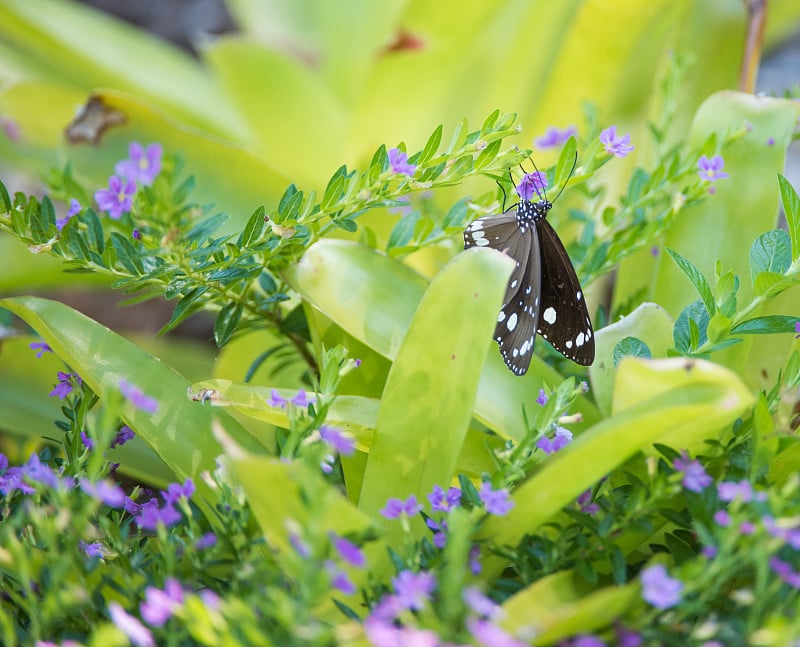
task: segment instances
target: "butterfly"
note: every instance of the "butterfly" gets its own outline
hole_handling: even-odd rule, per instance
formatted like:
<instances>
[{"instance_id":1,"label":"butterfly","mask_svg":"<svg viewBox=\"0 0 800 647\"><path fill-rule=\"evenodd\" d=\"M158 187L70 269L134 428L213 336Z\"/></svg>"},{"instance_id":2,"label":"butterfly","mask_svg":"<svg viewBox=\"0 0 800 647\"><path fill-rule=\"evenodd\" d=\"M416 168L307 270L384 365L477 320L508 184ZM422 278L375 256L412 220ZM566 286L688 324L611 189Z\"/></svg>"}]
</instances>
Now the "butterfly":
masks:
<instances>
[{"instance_id":1,"label":"butterfly","mask_svg":"<svg viewBox=\"0 0 800 647\"><path fill-rule=\"evenodd\" d=\"M516 261L496 324L494 335L505 363L514 374L522 376L527 372L532 357L536 333L541 335L561 354L579 364L587 366L594 362L595 350L593 329L581 287L570 259L558 235L546 219L553 205L543 194L547 176L538 171L526 175L516 188L522 200L500 214L479 218L469 224L464 232L464 248L487 247L503 252ZM540 195L538 201L532 201L533 189Z\"/></svg>"}]
</instances>

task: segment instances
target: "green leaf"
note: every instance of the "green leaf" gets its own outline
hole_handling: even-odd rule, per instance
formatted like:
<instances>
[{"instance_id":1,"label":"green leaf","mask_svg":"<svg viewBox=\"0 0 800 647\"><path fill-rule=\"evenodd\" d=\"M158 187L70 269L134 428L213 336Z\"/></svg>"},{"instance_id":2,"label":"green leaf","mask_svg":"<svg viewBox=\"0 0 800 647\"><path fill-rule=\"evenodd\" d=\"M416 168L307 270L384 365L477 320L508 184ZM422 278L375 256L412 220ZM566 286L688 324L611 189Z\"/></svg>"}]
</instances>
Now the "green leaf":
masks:
<instances>
[{"instance_id":1,"label":"green leaf","mask_svg":"<svg viewBox=\"0 0 800 647\"><path fill-rule=\"evenodd\" d=\"M770 272L780 274L785 273L792 261L792 245L789 234L781 229L774 229L763 234L756 238L750 250L749 257L751 278L755 281L756 277L763 272Z\"/></svg>"},{"instance_id":2,"label":"green leaf","mask_svg":"<svg viewBox=\"0 0 800 647\"><path fill-rule=\"evenodd\" d=\"M218 347L222 347L228 342L239 323L243 310L243 306L241 302L230 302L223 307L219 312L216 318L214 326L214 333L215 341Z\"/></svg>"},{"instance_id":3,"label":"green leaf","mask_svg":"<svg viewBox=\"0 0 800 647\"><path fill-rule=\"evenodd\" d=\"M716 306L712 290L702 273L688 260L673 250L667 247L666 250L677 264L690 280L695 287L707 309L709 315L713 315L716 310Z\"/></svg>"},{"instance_id":4,"label":"green leaf","mask_svg":"<svg viewBox=\"0 0 800 647\"><path fill-rule=\"evenodd\" d=\"M111 233L110 238L112 245L116 252L118 261L131 273L137 275L144 273L138 253L127 238L118 232L115 231Z\"/></svg>"},{"instance_id":5,"label":"green leaf","mask_svg":"<svg viewBox=\"0 0 800 647\"><path fill-rule=\"evenodd\" d=\"M652 359L652 354L646 343L636 337L628 336L619 341L614 348L612 356L615 368L617 367L622 358L630 356L648 359Z\"/></svg>"},{"instance_id":6,"label":"green leaf","mask_svg":"<svg viewBox=\"0 0 800 647\"><path fill-rule=\"evenodd\" d=\"M800 198L794 188L784 176L779 173L778 179L781 197L790 237L793 261L800 258Z\"/></svg>"},{"instance_id":7,"label":"green leaf","mask_svg":"<svg viewBox=\"0 0 800 647\"><path fill-rule=\"evenodd\" d=\"M260 238L262 232L265 226L265 210L263 204L255 210L246 224L242 233L239 239L239 247L249 247Z\"/></svg>"},{"instance_id":8,"label":"green leaf","mask_svg":"<svg viewBox=\"0 0 800 647\"><path fill-rule=\"evenodd\" d=\"M328 182L320 204L320 208L325 211L329 210L339 199L342 193L347 173L346 166L340 166Z\"/></svg>"},{"instance_id":9,"label":"green leaf","mask_svg":"<svg viewBox=\"0 0 800 647\"><path fill-rule=\"evenodd\" d=\"M16 314L32 327L64 362L68 364L101 398L115 394L120 380L125 379L159 402L156 414L147 413L126 402L122 404L121 417L173 472L176 479L181 481L190 476L194 481L208 513L217 497L200 477L201 472L215 469L215 459L223 449L212 433L212 419L217 419L227 433L241 446L253 452L261 451L260 445L236 422L227 414L189 401L186 397L188 381L165 364L114 332L63 304L35 297L15 297L0 300L0 306ZM127 466L146 479L147 466Z\"/></svg>"},{"instance_id":10,"label":"green leaf","mask_svg":"<svg viewBox=\"0 0 800 647\"><path fill-rule=\"evenodd\" d=\"M495 140L487 145L479 154L475 161L474 168L476 170L480 170L492 162L498 155L502 141L500 140Z\"/></svg>"},{"instance_id":11,"label":"green leaf","mask_svg":"<svg viewBox=\"0 0 800 647\"><path fill-rule=\"evenodd\" d=\"M471 250L456 256L434 279L426 291L407 330L387 379L376 424L376 434L368 459L359 500L359 508L375 515L390 496L414 494L421 499L437 484L448 483L453 476L457 458L465 439L488 346L485 340L491 337L512 267L512 260L503 255L483 250ZM469 321L469 326L453 328L442 324L448 320ZM414 527L417 533L423 532L425 527L421 522ZM463 285L475 286L467 290L460 289Z\"/></svg>"},{"instance_id":12,"label":"green leaf","mask_svg":"<svg viewBox=\"0 0 800 647\"><path fill-rule=\"evenodd\" d=\"M734 326L731 330L731 334L763 334L792 333L796 332L795 325L800 321L800 317L780 315L767 315L746 320Z\"/></svg>"},{"instance_id":13,"label":"green leaf","mask_svg":"<svg viewBox=\"0 0 800 647\"><path fill-rule=\"evenodd\" d=\"M198 286L182 297L176 306L168 323L159 331L161 335L172 329L185 319L204 305L203 296L208 291L208 286Z\"/></svg>"},{"instance_id":14,"label":"green leaf","mask_svg":"<svg viewBox=\"0 0 800 647\"><path fill-rule=\"evenodd\" d=\"M576 161L577 143L574 137L570 137L564 145L560 153L554 174L554 182L562 181L566 181ZM562 187L558 187L559 192Z\"/></svg>"},{"instance_id":15,"label":"green leaf","mask_svg":"<svg viewBox=\"0 0 800 647\"><path fill-rule=\"evenodd\" d=\"M707 341L707 329L710 318L707 310L702 301L698 300L688 305L681 313L675 323L673 334L673 339L677 350L683 353L688 353Z\"/></svg>"},{"instance_id":16,"label":"green leaf","mask_svg":"<svg viewBox=\"0 0 800 647\"><path fill-rule=\"evenodd\" d=\"M434 156L440 146L443 132L443 126L441 123L432 133L418 157L416 161L417 164L422 164Z\"/></svg>"}]
</instances>

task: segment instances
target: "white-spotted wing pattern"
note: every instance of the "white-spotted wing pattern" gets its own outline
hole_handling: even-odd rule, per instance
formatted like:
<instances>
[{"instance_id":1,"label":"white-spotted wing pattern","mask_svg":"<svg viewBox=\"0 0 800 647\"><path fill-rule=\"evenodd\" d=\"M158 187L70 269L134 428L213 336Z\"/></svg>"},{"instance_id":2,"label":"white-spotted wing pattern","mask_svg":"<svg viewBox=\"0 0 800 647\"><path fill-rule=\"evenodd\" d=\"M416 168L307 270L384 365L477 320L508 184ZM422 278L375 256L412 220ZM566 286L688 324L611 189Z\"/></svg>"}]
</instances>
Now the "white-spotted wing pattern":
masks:
<instances>
[{"instance_id":1,"label":"white-spotted wing pattern","mask_svg":"<svg viewBox=\"0 0 800 647\"><path fill-rule=\"evenodd\" d=\"M489 247L505 253L517 262L510 278L495 330L494 336L506 365L517 375L525 374L529 366L537 333L543 337L561 354L581 365L591 365L595 355L593 331L581 288L569 257L556 233L545 219L553 204L545 199L536 202L525 200L501 214L477 219L468 225L464 232L465 247Z\"/></svg>"}]
</instances>

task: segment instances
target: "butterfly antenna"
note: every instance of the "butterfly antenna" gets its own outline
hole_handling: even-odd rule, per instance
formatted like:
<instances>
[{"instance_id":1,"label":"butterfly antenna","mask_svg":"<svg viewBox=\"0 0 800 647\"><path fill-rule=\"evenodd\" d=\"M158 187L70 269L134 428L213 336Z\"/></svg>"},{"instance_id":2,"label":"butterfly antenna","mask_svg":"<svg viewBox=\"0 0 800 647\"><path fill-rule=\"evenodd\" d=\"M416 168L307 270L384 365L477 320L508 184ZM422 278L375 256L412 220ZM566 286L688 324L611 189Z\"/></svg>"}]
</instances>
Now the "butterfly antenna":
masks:
<instances>
[{"instance_id":1,"label":"butterfly antenna","mask_svg":"<svg viewBox=\"0 0 800 647\"><path fill-rule=\"evenodd\" d=\"M555 202L564 190L576 167L577 159L577 150L576 152L574 161L570 172L561 189L557 195L553 202Z\"/></svg>"},{"instance_id":2,"label":"butterfly antenna","mask_svg":"<svg viewBox=\"0 0 800 647\"><path fill-rule=\"evenodd\" d=\"M502 184L498 181L496 181L497 186L500 188L503 195L503 200L501 208L501 211L505 212L505 203L507 198L505 190ZM512 184L513 182L513 177L512 179Z\"/></svg>"},{"instance_id":3,"label":"butterfly antenna","mask_svg":"<svg viewBox=\"0 0 800 647\"><path fill-rule=\"evenodd\" d=\"M542 186L542 191L541 193L534 183L534 188L536 188L537 193L541 199L542 198L547 201L546 191L546 187ZM534 167L538 177L542 175L532 158L533 157L528 157ZM546 181L546 175L545 177L545 183Z\"/></svg>"}]
</instances>

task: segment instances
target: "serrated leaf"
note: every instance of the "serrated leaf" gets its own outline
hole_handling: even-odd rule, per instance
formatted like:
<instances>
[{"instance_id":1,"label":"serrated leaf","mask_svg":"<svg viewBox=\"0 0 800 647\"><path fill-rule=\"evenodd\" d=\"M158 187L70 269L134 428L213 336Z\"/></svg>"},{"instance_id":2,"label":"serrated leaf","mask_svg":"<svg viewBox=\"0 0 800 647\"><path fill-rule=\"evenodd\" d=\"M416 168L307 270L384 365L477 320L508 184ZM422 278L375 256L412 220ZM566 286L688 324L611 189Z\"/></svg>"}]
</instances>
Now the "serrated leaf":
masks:
<instances>
[{"instance_id":1,"label":"serrated leaf","mask_svg":"<svg viewBox=\"0 0 800 647\"><path fill-rule=\"evenodd\" d=\"M750 271L753 282L761 272L771 272L779 274L785 273L792 261L792 244L788 233L781 229L774 229L761 235L754 241L749 253Z\"/></svg>"},{"instance_id":2,"label":"serrated leaf","mask_svg":"<svg viewBox=\"0 0 800 647\"><path fill-rule=\"evenodd\" d=\"M769 334L792 333L796 332L795 325L800 321L800 317L781 315L770 315L752 318L738 324L731 329L731 334Z\"/></svg>"},{"instance_id":3,"label":"serrated leaf","mask_svg":"<svg viewBox=\"0 0 800 647\"><path fill-rule=\"evenodd\" d=\"M706 333L710 318L707 310L702 301L698 300L688 305L680 314L675 323L673 331L673 339L675 344L675 348L682 353L686 353L699 345L702 345L707 340ZM694 333L692 327L694 325Z\"/></svg>"},{"instance_id":4,"label":"serrated leaf","mask_svg":"<svg viewBox=\"0 0 800 647\"><path fill-rule=\"evenodd\" d=\"M800 198L794 188L784 176L779 173L778 179L781 197L790 237L793 261L800 258Z\"/></svg>"},{"instance_id":5,"label":"serrated leaf","mask_svg":"<svg viewBox=\"0 0 800 647\"><path fill-rule=\"evenodd\" d=\"M652 359L652 354L649 347L641 340L631 335L620 340L615 346L612 353L612 357L615 367L617 367L622 358L630 356L648 359Z\"/></svg>"},{"instance_id":6,"label":"serrated leaf","mask_svg":"<svg viewBox=\"0 0 800 647\"><path fill-rule=\"evenodd\" d=\"M712 290L702 273L688 260L670 248L665 249L684 273L690 280L698 292L709 314L712 315L716 312L716 306Z\"/></svg>"}]
</instances>

